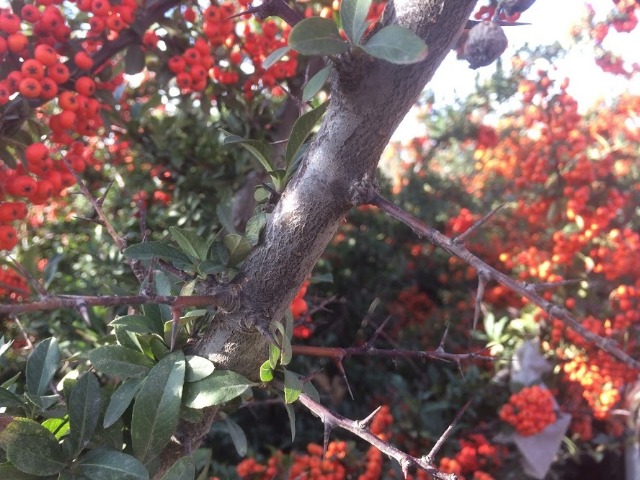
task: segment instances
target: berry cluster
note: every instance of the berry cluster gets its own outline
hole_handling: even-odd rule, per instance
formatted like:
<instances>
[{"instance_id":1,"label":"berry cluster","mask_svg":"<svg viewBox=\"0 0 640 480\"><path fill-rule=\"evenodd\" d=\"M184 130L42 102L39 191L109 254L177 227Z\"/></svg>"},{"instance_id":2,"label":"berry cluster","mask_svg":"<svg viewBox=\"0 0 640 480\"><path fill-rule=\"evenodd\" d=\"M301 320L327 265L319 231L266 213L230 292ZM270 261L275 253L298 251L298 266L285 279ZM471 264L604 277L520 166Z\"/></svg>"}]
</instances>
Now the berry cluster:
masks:
<instances>
[{"instance_id":1,"label":"berry cluster","mask_svg":"<svg viewBox=\"0 0 640 480\"><path fill-rule=\"evenodd\" d=\"M500 410L499 415L502 420L512 425L521 436L529 436L537 434L556 421L556 416L553 396L549 390L538 385L535 385L530 387L526 387L519 392L511 395L510 399Z\"/></svg>"},{"instance_id":2,"label":"berry cluster","mask_svg":"<svg viewBox=\"0 0 640 480\"><path fill-rule=\"evenodd\" d=\"M439 467L442 472L455 474L462 480L469 478L476 480L493 480L493 477L485 471L498 467L501 463L502 451L498 448L490 443L484 435L480 434L472 434L460 440L461 449L453 458L449 457L443 457L440 462ZM469 477L464 477L467 475L472 475Z\"/></svg>"}]
</instances>

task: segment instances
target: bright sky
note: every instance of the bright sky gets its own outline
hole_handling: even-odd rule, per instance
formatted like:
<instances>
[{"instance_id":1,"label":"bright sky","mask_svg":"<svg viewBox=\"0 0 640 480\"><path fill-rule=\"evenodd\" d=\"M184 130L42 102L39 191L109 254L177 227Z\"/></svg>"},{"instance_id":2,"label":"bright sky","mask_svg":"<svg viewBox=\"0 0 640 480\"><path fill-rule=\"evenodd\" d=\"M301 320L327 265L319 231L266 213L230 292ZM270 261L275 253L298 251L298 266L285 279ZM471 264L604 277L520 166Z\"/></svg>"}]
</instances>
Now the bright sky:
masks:
<instances>
[{"instance_id":1,"label":"bright sky","mask_svg":"<svg viewBox=\"0 0 640 480\"><path fill-rule=\"evenodd\" d=\"M577 99L582 109L586 109L600 98L613 98L625 90L640 95L640 80L628 81L621 77L605 73L595 65L593 53L589 48L578 49L570 43L569 31L572 25L578 23L585 14L585 0L538 0L535 4L521 16L520 21L531 23L531 25L505 28L509 42L509 47L503 55L503 59L507 59L527 42L531 45L546 45L558 41L566 48L572 47L566 57L556 64L557 70L554 75L558 78L570 77L569 93ZM437 103L444 102L450 103L453 98L465 96L473 92L477 74L481 78L490 76L494 71L491 66L472 71L465 61L457 60L453 51L445 60L428 87L434 92ZM640 63L640 26L630 33L619 33L612 30L605 41L605 47L621 55L631 63L636 62ZM422 133L415 128L418 127L410 114L394 135L394 139L405 140ZM597 14L596 19L604 19L614 6L612 0L591 0L589 3L593 6Z\"/></svg>"}]
</instances>

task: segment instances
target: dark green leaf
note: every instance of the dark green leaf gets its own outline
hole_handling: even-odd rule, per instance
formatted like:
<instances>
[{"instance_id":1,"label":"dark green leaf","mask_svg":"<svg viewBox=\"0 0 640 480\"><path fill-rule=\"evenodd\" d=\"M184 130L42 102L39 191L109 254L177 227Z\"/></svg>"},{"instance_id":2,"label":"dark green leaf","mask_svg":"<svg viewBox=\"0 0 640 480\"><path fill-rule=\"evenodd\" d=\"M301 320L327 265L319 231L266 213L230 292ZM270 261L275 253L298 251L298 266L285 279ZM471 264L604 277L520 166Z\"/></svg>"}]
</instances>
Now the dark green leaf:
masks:
<instances>
[{"instance_id":1,"label":"dark green leaf","mask_svg":"<svg viewBox=\"0 0 640 480\"><path fill-rule=\"evenodd\" d=\"M309 381L303 384L303 392L310 397L310 398L318 403L320 403L320 398L319 394L317 390L311 381Z\"/></svg>"},{"instance_id":2,"label":"dark green leaf","mask_svg":"<svg viewBox=\"0 0 640 480\"><path fill-rule=\"evenodd\" d=\"M171 467L164 475L160 480L193 480L195 476L195 466L192 459L189 457L184 457L175 462Z\"/></svg>"},{"instance_id":3,"label":"dark green leaf","mask_svg":"<svg viewBox=\"0 0 640 480\"><path fill-rule=\"evenodd\" d=\"M412 64L424 60L428 53L428 48L424 41L409 29L396 25L390 25L383 28L373 35L366 44L361 47L368 53L373 56L395 64Z\"/></svg>"},{"instance_id":4,"label":"dark green leaf","mask_svg":"<svg viewBox=\"0 0 640 480\"><path fill-rule=\"evenodd\" d=\"M301 147L304 143L306 139L311 132L318 121L324 114L328 106L328 101L317 107L317 108L306 113L296 120L290 135L285 155L285 162L288 169L292 163Z\"/></svg>"},{"instance_id":5,"label":"dark green leaf","mask_svg":"<svg viewBox=\"0 0 640 480\"><path fill-rule=\"evenodd\" d=\"M68 406L70 426L70 438L75 446L75 452L77 456L89 442L97 425L98 419L97 411L99 413L101 406L101 395L99 383L95 375L89 372L84 374L78 381L72 392L68 402Z\"/></svg>"},{"instance_id":6,"label":"dark green leaf","mask_svg":"<svg viewBox=\"0 0 640 480\"><path fill-rule=\"evenodd\" d=\"M135 377L126 380L119 386L111 396L109 403L104 416L103 427L107 428L114 424L122 415L130 405L135 395L140 389L145 378Z\"/></svg>"},{"instance_id":7,"label":"dark green leaf","mask_svg":"<svg viewBox=\"0 0 640 480\"><path fill-rule=\"evenodd\" d=\"M48 409L54 405L59 401L60 397L59 395L46 395L42 396L34 395L28 392L25 392L24 395L26 399L40 410L44 411Z\"/></svg>"},{"instance_id":8,"label":"dark green leaf","mask_svg":"<svg viewBox=\"0 0 640 480\"><path fill-rule=\"evenodd\" d=\"M185 382L195 382L203 379L209 376L214 371L215 367L211 361L201 356L189 355L185 357L186 361L186 367Z\"/></svg>"},{"instance_id":9,"label":"dark green leaf","mask_svg":"<svg viewBox=\"0 0 640 480\"><path fill-rule=\"evenodd\" d=\"M27 361L26 374L26 384L28 392L35 395L40 396L44 395L49 389L49 384L53 378L58 367L60 359L60 354L57 340L54 338L48 338L38 343Z\"/></svg>"},{"instance_id":10,"label":"dark green leaf","mask_svg":"<svg viewBox=\"0 0 640 480\"><path fill-rule=\"evenodd\" d=\"M229 417L227 415L224 420L225 425L229 434L230 434L232 441L237 452L240 457L244 457L246 455L248 448L246 435L241 427Z\"/></svg>"},{"instance_id":11,"label":"dark green leaf","mask_svg":"<svg viewBox=\"0 0 640 480\"><path fill-rule=\"evenodd\" d=\"M117 451L101 447L89 451L79 459L75 469L81 474L92 480L149 480L149 475L143 464L137 459L130 455Z\"/></svg>"},{"instance_id":12,"label":"dark green leaf","mask_svg":"<svg viewBox=\"0 0 640 480\"><path fill-rule=\"evenodd\" d=\"M139 260L148 260L155 257L161 259L189 264L191 263L191 259L181 251L173 247L162 242L143 242L145 243L135 244L130 246L124 251L124 255L129 258Z\"/></svg>"},{"instance_id":13,"label":"dark green leaf","mask_svg":"<svg viewBox=\"0 0 640 480\"><path fill-rule=\"evenodd\" d=\"M288 417L290 425L291 437L292 443L295 439L296 427L295 416L295 412L293 406L285 403L284 406L286 410Z\"/></svg>"},{"instance_id":14,"label":"dark green leaf","mask_svg":"<svg viewBox=\"0 0 640 480\"><path fill-rule=\"evenodd\" d=\"M204 379L197 382L189 383L185 384L184 402L187 407L199 409L214 405L220 405L241 395L249 386L256 385L240 374L227 370L216 370L211 375Z\"/></svg>"},{"instance_id":15,"label":"dark green leaf","mask_svg":"<svg viewBox=\"0 0 640 480\"><path fill-rule=\"evenodd\" d=\"M308 81L303 90L302 97L302 102L307 102L313 98L323 87L330 75L333 70L333 66L329 66L324 68L319 71Z\"/></svg>"},{"instance_id":16,"label":"dark green leaf","mask_svg":"<svg viewBox=\"0 0 640 480\"><path fill-rule=\"evenodd\" d=\"M150 371L135 399L131 425L132 446L134 454L145 463L157 456L169 442L178 424L183 386L185 374L185 358L182 351L176 351L164 357Z\"/></svg>"},{"instance_id":17,"label":"dark green leaf","mask_svg":"<svg viewBox=\"0 0 640 480\"><path fill-rule=\"evenodd\" d=\"M110 345L97 348L90 353L89 357L92 364L97 370L106 374L124 378L145 375L153 365L153 362L145 355L141 353L119 345Z\"/></svg>"},{"instance_id":18,"label":"dark green leaf","mask_svg":"<svg viewBox=\"0 0 640 480\"><path fill-rule=\"evenodd\" d=\"M112 321L109 325L121 327L131 332L140 333L154 333L160 335L164 332L159 327L163 324L154 320L154 318L143 315L127 315L125 316L119 317Z\"/></svg>"},{"instance_id":19,"label":"dark green leaf","mask_svg":"<svg viewBox=\"0 0 640 480\"><path fill-rule=\"evenodd\" d=\"M229 257L227 263L228 266L234 266L244 260L251 250L253 245L244 237L238 234L229 234L224 237L223 242L229 253Z\"/></svg>"},{"instance_id":20,"label":"dark green leaf","mask_svg":"<svg viewBox=\"0 0 640 480\"><path fill-rule=\"evenodd\" d=\"M250 218L247 223L245 230L245 235L248 241L254 246L258 244L259 240L260 234L266 224L267 220L267 214L263 212L259 212Z\"/></svg>"},{"instance_id":21,"label":"dark green leaf","mask_svg":"<svg viewBox=\"0 0 640 480\"><path fill-rule=\"evenodd\" d=\"M286 47L281 47L277 49L270 54L264 59L262 67L266 70L268 69L276 63L288 53L292 49L288 46L284 46Z\"/></svg>"},{"instance_id":22,"label":"dark green leaf","mask_svg":"<svg viewBox=\"0 0 640 480\"><path fill-rule=\"evenodd\" d=\"M233 224L232 211L231 198L227 197L216 206L216 212L219 220L221 224L227 231L227 233L236 233L236 230ZM219 243L213 245L214 249Z\"/></svg>"},{"instance_id":23,"label":"dark green leaf","mask_svg":"<svg viewBox=\"0 0 640 480\"><path fill-rule=\"evenodd\" d=\"M342 26L347 36L353 44L358 45L368 26L367 17L372 0L342 0L340 7L340 15Z\"/></svg>"},{"instance_id":24,"label":"dark green leaf","mask_svg":"<svg viewBox=\"0 0 640 480\"><path fill-rule=\"evenodd\" d=\"M33 475L25 473L19 470L9 463L0 464L0 478L8 480L42 480L44 477L37 475Z\"/></svg>"},{"instance_id":25,"label":"dark green leaf","mask_svg":"<svg viewBox=\"0 0 640 480\"><path fill-rule=\"evenodd\" d=\"M19 396L4 388L0 388L0 407L9 408L24 408L24 403Z\"/></svg>"},{"instance_id":26,"label":"dark green leaf","mask_svg":"<svg viewBox=\"0 0 640 480\"><path fill-rule=\"evenodd\" d=\"M188 255L201 260L206 260L208 249L207 241L192 231L183 229L179 229L175 227L170 227L170 233L172 238L179 246L182 251Z\"/></svg>"},{"instance_id":27,"label":"dark green leaf","mask_svg":"<svg viewBox=\"0 0 640 480\"><path fill-rule=\"evenodd\" d=\"M303 388L303 385L298 375L292 372L285 369L284 371L285 375L285 387L284 391L285 395L285 403L289 404L295 402L298 398Z\"/></svg>"},{"instance_id":28,"label":"dark green leaf","mask_svg":"<svg viewBox=\"0 0 640 480\"><path fill-rule=\"evenodd\" d=\"M273 170L274 168L271 162L272 154L269 145L256 140L248 140L221 129L219 130L225 134L223 145L234 144L239 144L251 153L259 162L267 172Z\"/></svg>"},{"instance_id":29,"label":"dark green leaf","mask_svg":"<svg viewBox=\"0 0 640 480\"><path fill-rule=\"evenodd\" d=\"M302 20L294 26L289 35L289 46L304 55L332 55L346 52L349 48L349 44L342 39L339 33L336 23L332 20L320 17L313 17Z\"/></svg>"},{"instance_id":30,"label":"dark green leaf","mask_svg":"<svg viewBox=\"0 0 640 480\"><path fill-rule=\"evenodd\" d=\"M125 56L125 73L129 75L134 75L141 72L145 66L145 54L140 44L136 44L134 43L128 47Z\"/></svg>"},{"instance_id":31,"label":"dark green leaf","mask_svg":"<svg viewBox=\"0 0 640 480\"><path fill-rule=\"evenodd\" d=\"M0 445L7 455L7 459L18 469L26 473L42 476L57 474L67 466L58 441L52 433L36 422L25 418L15 418L0 434Z\"/></svg>"}]
</instances>

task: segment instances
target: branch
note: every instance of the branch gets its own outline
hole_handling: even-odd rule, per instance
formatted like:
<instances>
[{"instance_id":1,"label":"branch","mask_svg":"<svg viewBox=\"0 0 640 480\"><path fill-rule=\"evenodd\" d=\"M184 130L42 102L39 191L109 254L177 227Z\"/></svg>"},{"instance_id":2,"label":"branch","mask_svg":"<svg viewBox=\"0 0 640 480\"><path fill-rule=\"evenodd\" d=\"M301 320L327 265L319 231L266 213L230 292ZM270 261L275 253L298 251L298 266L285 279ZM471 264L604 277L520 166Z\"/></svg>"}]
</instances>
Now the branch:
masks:
<instances>
[{"instance_id":1,"label":"branch","mask_svg":"<svg viewBox=\"0 0 640 480\"><path fill-rule=\"evenodd\" d=\"M401 221L411 228L419 237L427 239L434 244L442 248L452 255L459 258L469 265L473 267L488 280L496 281L501 284L526 298L546 312L549 316L557 318L574 330L584 338L624 363L635 368L640 368L640 361L636 360L616 346L613 340L606 339L592 332L579 323L568 311L546 300L539 295L534 286L519 283L508 276L492 267L469 251L464 245L455 242L450 238L437 230L429 226L378 194L379 193L369 191L369 203L379 208L387 214Z\"/></svg>"},{"instance_id":2,"label":"branch","mask_svg":"<svg viewBox=\"0 0 640 480\"><path fill-rule=\"evenodd\" d=\"M354 434L390 457L396 460L400 465L406 478L411 468L414 467L420 468L426 471L436 479L449 480L454 480L458 478L455 474L449 474L440 472L426 456L420 458L414 457L400 450L388 442L382 440L371 432L366 426L366 421L353 421L331 411L302 392L299 397L299 401L322 421L325 427L325 432L329 431L337 427L348 431Z\"/></svg>"},{"instance_id":3,"label":"branch","mask_svg":"<svg viewBox=\"0 0 640 480\"><path fill-rule=\"evenodd\" d=\"M210 295L200 296L167 296L145 295L117 296L92 296L70 295L47 296L43 300L28 303L12 304L0 304L0 314L11 314L15 315L30 312L56 310L62 308L80 308L90 306L117 306L128 305L161 304L168 305L176 308L191 307L218 307L228 312L233 310L235 306L235 295L230 288L221 287Z\"/></svg>"}]
</instances>

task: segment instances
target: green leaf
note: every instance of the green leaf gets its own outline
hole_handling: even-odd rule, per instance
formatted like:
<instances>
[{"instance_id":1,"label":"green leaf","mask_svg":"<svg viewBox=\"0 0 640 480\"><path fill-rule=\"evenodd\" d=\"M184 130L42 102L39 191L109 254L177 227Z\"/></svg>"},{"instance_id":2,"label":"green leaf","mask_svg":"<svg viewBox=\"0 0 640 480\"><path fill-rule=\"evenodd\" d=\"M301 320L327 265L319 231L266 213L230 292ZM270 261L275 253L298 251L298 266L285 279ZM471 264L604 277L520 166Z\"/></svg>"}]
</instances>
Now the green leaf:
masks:
<instances>
[{"instance_id":1,"label":"green leaf","mask_svg":"<svg viewBox=\"0 0 640 480\"><path fill-rule=\"evenodd\" d=\"M291 132L287 146L285 156L285 161L287 170L292 163L301 147L304 143L306 139L311 132L318 121L324 114L328 106L328 101L317 107L317 108L306 113L296 120Z\"/></svg>"},{"instance_id":2,"label":"green leaf","mask_svg":"<svg viewBox=\"0 0 640 480\"><path fill-rule=\"evenodd\" d=\"M397 25L390 25L383 28L373 35L366 44L360 47L369 54L377 58L382 59L395 64L412 64L424 60L428 53L428 48L424 41L413 32L407 28Z\"/></svg>"},{"instance_id":3,"label":"green leaf","mask_svg":"<svg viewBox=\"0 0 640 480\"><path fill-rule=\"evenodd\" d=\"M188 256L176 248L173 247L162 242L156 242L150 241L129 246L124 252L124 255L128 258L139 260L148 260L154 257L170 261L190 264L191 260Z\"/></svg>"},{"instance_id":4,"label":"green leaf","mask_svg":"<svg viewBox=\"0 0 640 480\"><path fill-rule=\"evenodd\" d=\"M224 420L225 425L230 436L237 452L240 457L244 457L246 455L248 448L247 439L245 434L242 428L235 422L231 418L227 416Z\"/></svg>"},{"instance_id":5,"label":"green leaf","mask_svg":"<svg viewBox=\"0 0 640 480\"><path fill-rule=\"evenodd\" d=\"M265 382L269 382L274 379L273 378L273 370L268 359L260 366L259 376L261 381Z\"/></svg>"},{"instance_id":6,"label":"green leaf","mask_svg":"<svg viewBox=\"0 0 640 480\"><path fill-rule=\"evenodd\" d=\"M56 404L60 400L60 396L56 394L54 395L46 395L42 396L34 395L28 392L24 392L24 396L28 401L39 409L43 412L51 407Z\"/></svg>"},{"instance_id":7,"label":"green leaf","mask_svg":"<svg viewBox=\"0 0 640 480\"><path fill-rule=\"evenodd\" d=\"M97 348L89 354L89 358L94 367L99 371L109 375L124 378L145 375L149 372L149 369L153 366L153 362L144 354L119 345L110 345Z\"/></svg>"},{"instance_id":8,"label":"green leaf","mask_svg":"<svg viewBox=\"0 0 640 480\"><path fill-rule=\"evenodd\" d=\"M169 231L173 239L179 246L182 251L188 255L203 261L207 258L207 254L209 247L206 240L202 238L194 232L189 230L181 229L174 227L170 227Z\"/></svg>"},{"instance_id":9,"label":"green leaf","mask_svg":"<svg viewBox=\"0 0 640 480\"><path fill-rule=\"evenodd\" d=\"M195 467L193 460L189 457L183 457L175 462L163 476L160 480L193 480L196 472Z\"/></svg>"},{"instance_id":10,"label":"green leaf","mask_svg":"<svg viewBox=\"0 0 640 480\"><path fill-rule=\"evenodd\" d=\"M270 147L265 143L255 140L248 140L221 129L219 129L225 136L223 141L223 145L235 144L239 144L251 153L259 162L267 172L272 171L274 168L271 162L272 154Z\"/></svg>"},{"instance_id":11,"label":"green leaf","mask_svg":"<svg viewBox=\"0 0 640 480\"><path fill-rule=\"evenodd\" d=\"M23 472L14 467L11 463L4 463L0 465L0 478L10 480L42 480L43 477L38 475L31 475Z\"/></svg>"},{"instance_id":12,"label":"green leaf","mask_svg":"<svg viewBox=\"0 0 640 480\"><path fill-rule=\"evenodd\" d=\"M122 415L130 405L134 397L141 387L145 378L135 377L126 380L119 386L111 396L110 400L104 415L103 426L106 429L115 423Z\"/></svg>"},{"instance_id":13,"label":"green leaf","mask_svg":"<svg viewBox=\"0 0 640 480\"><path fill-rule=\"evenodd\" d=\"M216 370L211 375L204 379L197 382L189 383L185 384L184 402L187 407L199 409L214 405L220 405L233 399L244 393L248 387L256 384L237 373L227 370Z\"/></svg>"},{"instance_id":14,"label":"green leaf","mask_svg":"<svg viewBox=\"0 0 640 480\"><path fill-rule=\"evenodd\" d=\"M288 46L284 46L277 49L270 54L264 59L262 67L266 70L272 66L285 56L292 48Z\"/></svg>"},{"instance_id":15,"label":"green leaf","mask_svg":"<svg viewBox=\"0 0 640 480\"><path fill-rule=\"evenodd\" d=\"M3 336L1 337L0 338L0 359L9 349L14 341L5 342L4 336Z\"/></svg>"},{"instance_id":16,"label":"green leaf","mask_svg":"<svg viewBox=\"0 0 640 480\"><path fill-rule=\"evenodd\" d=\"M358 45L368 26L367 17L372 1L373 0L343 0L340 6L340 17L343 28L347 36L353 44Z\"/></svg>"},{"instance_id":17,"label":"green leaf","mask_svg":"<svg viewBox=\"0 0 640 480\"><path fill-rule=\"evenodd\" d=\"M227 231L227 233L237 233L233 223L231 198L227 197L216 205L216 213L221 224ZM213 243L214 250L216 246L221 245L218 243Z\"/></svg>"},{"instance_id":18,"label":"green leaf","mask_svg":"<svg viewBox=\"0 0 640 480\"><path fill-rule=\"evenodd\" d=\"M238 234L230 234L224 237L223 242L229 253L229 257L227 261L227 266L234 266L244 260L251 250L253 245L244 237Z\"/></svg>"},{"instance_id":19,"label":"green leaf","mask_svg":"<svg viewBox=\"0 0 640 480\"><path fill-rule=\"evenodd\" d=\"M75 448L76 457L89 442L98 422L99 413L101 406L101 396L100 387L97 378L94 374L89 372L84 374L78 381L72 392L68 401L68 405L70 428L70 438Z\"/></svg>"},{"instance_id":20,"label":"green leaf","mask_svg":"<svg viewBox=\"0 0 640 480\"><path fill-rule=\"evenodd\" d=\"M303 384L298 375L290 371L285 369L284 371L285 375L285 387L284 391L285 395L285 403L289 404L295 402L298 398L303 389Z\"/></svg>"},{"instance_id":21,"label":"green leaf","mask_svg":"<svg viewBox=\"0 0 640 480\"><path fill-rule=\"evenodd\" d=\"M185 356L186 362L186 371L185 382L195 382L203 379L209 376L214 371L215 367L211 361L204 357L192 355Z\"/></svg>"},{"instance_id":22,"label":"green leaf","mask_svg":"<svg viewBox=\"0 0 640 480\"><path fill-rule=\"evenodd\" d=\"M125 73L129 75L134 75L141 72L145 66L145 54L143 50L141 45L133 43L126 51L124 62L125 66Z\"/></svg>"},{"instance_id":23,"label":"green leaf","mask_svg":"<svg viewBox=\"0 0 640 480\"><path fill-rule=\"evenodd\" d=\"M39 342L36 346L33 352L29 357L26 368L26 386L29 393L39 396L45 395L49 388L49 384L53 378L58 367L60 359L60 353L57 340L52 337Z\"/></svg>"},{"instance_id":24,"label":"green leaf","mask_svg":"<svg viewBox=\"0 0 640 480\"><path fill-rule=\"evenodd\" d=\"M271 369L275 369L277 367L281 352L280 348L276 345L270 342L269 347L269 357L268 361L271 368Z\"/></svg>"},{"instance_id":25,"label":"green leaf","mask_svg":"<svg viewBox=\"0 0 640 480\"><path fill-rule=\"evenodd\" d=\"M349 48L349 44L342 39L339 33L336 23L332 20L320 17L312 17L303 20L294 26L290 33L288 41L290 47L304 55L332 55L346 52Z\"/></svg>"},{"instance_id":26,"label":"green leaf","mask_svg":"<svg viewBox=\"0 0 640 480\"><path fill-rule=\"evenodd\" d=\"M70 432L70 427L68 415L63 418L50 418L42 422L42 426L51 432L59 440Z\"/></svg>"},{"instance_id":27,"label":"green leaf","mask_svg":"<svg viewBox=\"0 0 640 480\"><path fill-rule=\"evenodd\" d=\"M24 408L24 403L20 397L8 390L0 387L0 407L7 408Z\"/></svg>"},{"instance_id":28,"label":"green leaf","mask_svg":"<svg viewBox=\"0 0 640 480\"><path fill-rule=\"evenodd\" d=\"M258 244L261 231L262 231L266 224L267 220L267 214L263 212L259 212L250 218L247 223L245 230L245 235L248 241L254 246Z\"/></svg>"},{"instance_id":29,"label":"green leaf","mask_svg":"<svg viewBox=\"0 0 640 480\"><path fill-rule=\"evenodd\" d=\"M155 365L149 373L135 399L131 424L132 449L136 457L145 463L157 456L169 442L177 426L180 414L180 408L185 372L185 358L182 351L176 351L166 356Z\"/></svg>"},{"instance_id":30,"label":"green leaf","mask_svg":"<svg viewBox=\"0 0 640 480\"><path fill-rule=\"evenodd\" d=\"M302 102L307 102L313 98L323 87L333 70L333 66L329 66L324 68L319 71L308 81L303 90L302 97Z\"/></svg>"},{"instance_id":31,"label":"green leaf","mask_svg":"<svg viewBox=\"0 0 640 480\"><path fill-rule=\"evenodd\" d=\"M312 399L318 403L320 403L320 398L319 394L317 390L311 381L309 381L303 384L303 393L304 393Z\"/></svg>"},{"instance_id":32,"label":"green leaf","mask_svg":"<svg viewBox=\"0 0 640 480\"><path fill-rule=\"evenodd\" d=\"M296 427L295 416L295 412L293 406L285 403L284 406L286 410L288 416L290 427L291 435L291 437L292 443L295 439Z\"/></svg>"},{"instance_id":33,"label":"green leaf","mask_svg":"<svg viewBox=\"0 0 640 480\"><path fill-rule=\"evenodd\" d=\"M149 480L149 474L143 464L137 459L130 455L117 451L101 447L89 451L78 460L75 470L79 473L92 480Z\"/></svg>"},{"instance_id":34,"label":"green leaf","mask_svg":"<svg viewBox=\"0 0 640 480\"><path fill-rule=\"evenodd\" d=\"M128 315L117 318L110 323L111 326L118 326L123 328L128 331L136 333L154 333L160 335L163 333L162 328L162 323L151 317L143 315L137 315Z\"/></svg>"},{"instance_id":35,"label":"green leaf","mask_svg":"<svg viewBox=\"0 0 640 480\"><path fill-rule=\"evenodd\" d=\"M0 434L0 445L5 452L9 461L18 469L26 473L42 476L57 474L67 466L59 442L52 433L35 421L24 418L15 418Z\"/></svg>"}]
</instances>

